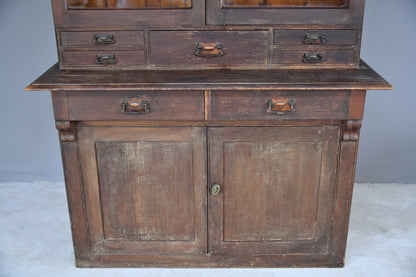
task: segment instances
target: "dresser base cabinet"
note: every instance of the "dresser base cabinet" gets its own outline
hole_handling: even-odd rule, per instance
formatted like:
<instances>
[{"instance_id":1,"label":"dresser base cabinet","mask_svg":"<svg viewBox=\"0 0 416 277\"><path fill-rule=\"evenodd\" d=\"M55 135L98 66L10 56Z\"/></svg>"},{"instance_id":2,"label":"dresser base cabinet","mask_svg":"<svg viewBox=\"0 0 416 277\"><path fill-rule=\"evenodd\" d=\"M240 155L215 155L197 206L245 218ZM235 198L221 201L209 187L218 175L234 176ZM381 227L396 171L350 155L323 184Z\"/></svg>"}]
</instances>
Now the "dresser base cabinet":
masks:
<instances>
[{"instance_id":1,"label":"dresser base cabinet","mask_svg":"<svg viewBox=\"0 0 416 277\"><path fill-rule=\"evenodd\" d=\"M51 90L55 121L60 141L76 263L77 267L342 267L344 263L357 151L367 89L392 89L390 85L363 62L359 70L322 71L280 70L228 71L108 71L104 72L62 71L55 65L26 89L31 90Z\"/></svg>"},{"instance_id":2,"label":"dresser base cabinet","mask_svg":"<svg viewBox=\"0 0 416 277\"><path fill-rule=\"evenodd\" d=\"M310 101L302 102L305 92L291 92L296 109L285 114L279 112L270 120L266 101L255 117L264 114L264 120L168 120L146 120L147 114L126 114L126 120L121 120L107 108L106 119L92 107L87 114L72 112L81 106L71 104L76 100L109 106L113 103L121 108L124 96L152 96L151 92L128 92L63 91L53 93L56 124L60 134L76 260L78 267L269 267L314 266L343 267L354 172L355 159L365 91L311 92ZM211 112L222 109L221 105L216 107L214 97L233 98L233 103L246 103L243 98L262 93L257 91L233 92L221 91L205 92L171 91L173 95L181 94L197 97L202 94L211 107L205 106L205 117L216 117ZM333 96L341 107L331 112L335 119L329 119L328 114L306 109L318 106L315 102L326 97L330 103ZM228 116L238 118L241 114L251 116L243 104L240 109L228 110ZM151 112L163 114L164 110L152 101L147 101ZM288 91L263 92L266 96L288 96ZM155 97L163 103L163 92L154 92ZM77 117L83 120L70 120Z\"/></svg>"}]
</instances>

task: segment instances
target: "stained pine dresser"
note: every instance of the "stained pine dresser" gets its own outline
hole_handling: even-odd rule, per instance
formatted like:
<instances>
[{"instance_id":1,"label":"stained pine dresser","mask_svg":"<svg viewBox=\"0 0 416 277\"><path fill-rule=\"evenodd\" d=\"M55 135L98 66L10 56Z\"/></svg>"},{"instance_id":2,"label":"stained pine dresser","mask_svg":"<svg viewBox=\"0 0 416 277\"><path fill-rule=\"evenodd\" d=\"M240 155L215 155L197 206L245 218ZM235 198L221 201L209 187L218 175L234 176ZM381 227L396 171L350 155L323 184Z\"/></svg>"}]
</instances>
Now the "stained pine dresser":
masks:
<instances>
[{"instance_id":1,"label":"stained pine dresser","mask_svg":"<svg viewBox=\"0 0 416 277\"><path fill-rule=\"evenodd\" d=\"M29 86L28 90L51 90L56 124L59 133L76 262L78 267L342 267L344 262L359 135L362 123L366 90L393 88L359 58L365 0L52 0L59 61Z\"/></svg>"}]
</instances>

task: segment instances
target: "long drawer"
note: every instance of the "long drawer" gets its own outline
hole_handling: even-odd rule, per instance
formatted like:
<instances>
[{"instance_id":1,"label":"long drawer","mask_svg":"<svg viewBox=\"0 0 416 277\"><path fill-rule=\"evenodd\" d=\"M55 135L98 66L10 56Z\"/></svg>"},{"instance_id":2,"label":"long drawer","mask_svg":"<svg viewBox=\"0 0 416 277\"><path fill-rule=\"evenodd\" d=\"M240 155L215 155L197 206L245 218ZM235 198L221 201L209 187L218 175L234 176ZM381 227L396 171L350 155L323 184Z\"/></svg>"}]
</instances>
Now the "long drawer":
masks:
<instances>
[{"instance_id":1,"label":"long drawer","mask_svg":"<svg viewBox=\"0 0 416 277\"><path fill-rule=\"evenodd\" d=\"M348 117L349 91L247 91L238 91L234 92L220 91L212 91L211 116L212 120L272 120L311 119L325 119L342 120Z\"/></svg>"},{"instance_id":2,"label":"long drawer","mask_svg":"<svg viewBox=\"0 0 416 277\"><path fill-rule=\"evenodd\" d=\"M150 57L151 64L158 67L163 66L184 68L197 67L211 67L219 66L223 67L241 65L263 65L267 64L268 42L268 31L150 31L150 39L151 53Z\"/></svg>"},{"instance_id":3,"label":"long drawer","mask_svg":"<svg viewBox=\"0 0 416 277\"><path fill-rule=\"evenodd\" d=\"M67 92L67 99L68 115L70 120L204 120L204 93L201 91L149 91L128 91L94 92L77 92Z\"/></svg>"}]
</instances>

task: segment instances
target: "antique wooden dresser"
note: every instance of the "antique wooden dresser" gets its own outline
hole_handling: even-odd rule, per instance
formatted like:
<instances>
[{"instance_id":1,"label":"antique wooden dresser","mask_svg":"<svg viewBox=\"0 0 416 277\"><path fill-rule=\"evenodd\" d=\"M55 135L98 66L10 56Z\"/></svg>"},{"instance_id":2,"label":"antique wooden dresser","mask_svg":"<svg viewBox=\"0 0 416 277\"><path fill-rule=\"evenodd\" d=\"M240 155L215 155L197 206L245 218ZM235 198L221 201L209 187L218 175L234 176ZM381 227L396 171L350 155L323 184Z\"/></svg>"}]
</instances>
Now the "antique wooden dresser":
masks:
<instances>
[{"instance_id":1,"label":"antique wooden dresser","mask_svg":"<svg viewBox=\"0 0 416 277\"><path fill-rule=\"evenodd\" d=\"M365 0L52 0L59 57L59 61L26 89L52 91L54 114L60 138L76 262L78 267L218 267L343 266L359 135L362 122L366 91L372 89L392 89L390 85L360 59L360 46Z\"/></svg>"}]
</instances>

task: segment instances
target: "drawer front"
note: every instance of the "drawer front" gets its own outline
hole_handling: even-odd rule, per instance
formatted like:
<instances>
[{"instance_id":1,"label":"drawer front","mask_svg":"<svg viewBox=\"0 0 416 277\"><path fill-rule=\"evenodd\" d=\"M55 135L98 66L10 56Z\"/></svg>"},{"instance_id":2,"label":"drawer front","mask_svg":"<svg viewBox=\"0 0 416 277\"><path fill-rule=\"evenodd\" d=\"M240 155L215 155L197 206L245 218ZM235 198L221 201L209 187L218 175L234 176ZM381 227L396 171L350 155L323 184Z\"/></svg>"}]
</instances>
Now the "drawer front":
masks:
<instances>
[{"instance_id":1,"label":"drawer front","mask_svg":"<svg viewBox=\"0 0 416 277\"><path fill-rule=\"evenodd\" d=\"M332 46L341 45L355 45L357 41L357 30L311 30L274 30L274 44L283 45L334 45Z\"/></svg>"},{"instance_id":2,"label":"drawer front","mask_svg":"<svg viewBox=\"0 0 416 277\"><path fill-rule=\"evenodd\" d=\"M263 91L229 92L224 91L217 91L212 92L211 117L214 120L266 120L317 119L341 120L348 118L348 108L350 95L348 91L322 91L318 92L306 91L295 91L285 92Z\"/></svg>"},{"instance_id":3,"label":"drawer front","mask_svg":"<svg viewBox=\"0 0 416 277\"><path fill-rule=\"evenodd\" d=\"M352 65L356 63L355 54L355 50L289 50L273 49L272 56L272 64L296 65L309 66L332 65Z\"/></svg>"},{"instance_id":4,"label":"drawer front","mask_svg":"<svg viewBox=\"0 0 416 277\"><path fill-rule=\"evenodd\" d=\"M61 33L61 40L62 46L68 48L72 47L75 48L86 47L94 49L118 49L136 47L140 46L143 47L144 45L144 35L142 31L111 31L77 32L65 31Z\"/></svg>"},{"instance_id":5,"label":"drawer front","mask_svg":"<svg viewBox=\"0 0 416 277\"><path fill-rule=\"evenodd\" d=\"M96 68L103 69L126 68L133 68L139 65L144 64L145 60L145 55L144 51L87 51L81 52L73 51L65 51L62 58L63 62L62 64L64 68L67 67Z\"/></svg>"},{"instance_id":6,"label":"drawer front","mask_svg":"<svg viewBox=\"0 0 416 277\"><path fill-rule=\"evenodd\" d=\"M182 92L176 91L152 91L146 92L124 91L122 92L68 92L67 97L68 115L70 120L204 120L204 93L200 91L186 91Z\"/></svg>"},{"instance_id":7,"label":"drawer front","mask_svg":"<svg viewBox=\"0 0 416 277\"><path fill-rule=\"evenodd\" d=\"M267 62L267 35L268 31L154 31L150 33L151 49L151 63L156 66L193 67L206 67L236 65L265 65Z\"/></svg>"}]
</instances>

